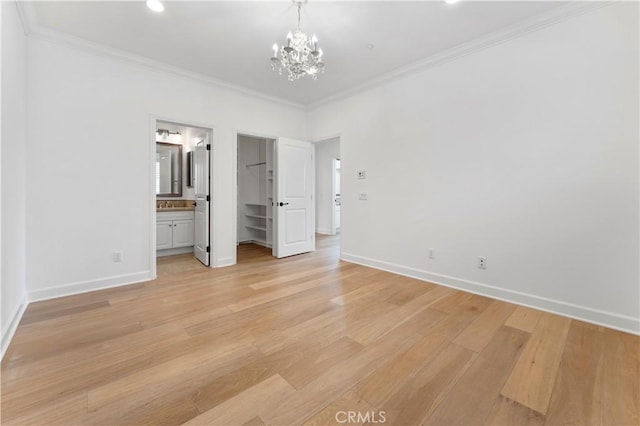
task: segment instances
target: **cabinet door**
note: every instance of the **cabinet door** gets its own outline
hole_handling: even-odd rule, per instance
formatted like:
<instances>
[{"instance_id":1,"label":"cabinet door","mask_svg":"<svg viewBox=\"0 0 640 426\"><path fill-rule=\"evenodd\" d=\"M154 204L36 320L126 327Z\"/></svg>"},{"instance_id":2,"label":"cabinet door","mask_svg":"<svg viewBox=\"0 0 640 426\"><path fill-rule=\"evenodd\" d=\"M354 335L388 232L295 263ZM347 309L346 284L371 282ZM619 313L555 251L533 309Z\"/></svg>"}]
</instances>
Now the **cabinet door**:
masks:
<instances>
[{"instance_id":1,"label":"cabinet door","mask_svg":"<svg viewBox=\"0 0 640 426\"><path fill-rule=\"evenodd\" d=\"M167 249L173 247L173 239L172 237L173 233L173 222L169 220L170 221L163 221L161 220L156 222L156 249Z\"/></svg>"},{"instance_id":2,"label":"cabinet door","mask_svg":"<svg viewBox=\"0 0 640 426\"><path fill-rule=\"evenodd\" d=\"M194 246L194 220L173 220L173 248L183 247Z\"/></svg>"}]
</instances>

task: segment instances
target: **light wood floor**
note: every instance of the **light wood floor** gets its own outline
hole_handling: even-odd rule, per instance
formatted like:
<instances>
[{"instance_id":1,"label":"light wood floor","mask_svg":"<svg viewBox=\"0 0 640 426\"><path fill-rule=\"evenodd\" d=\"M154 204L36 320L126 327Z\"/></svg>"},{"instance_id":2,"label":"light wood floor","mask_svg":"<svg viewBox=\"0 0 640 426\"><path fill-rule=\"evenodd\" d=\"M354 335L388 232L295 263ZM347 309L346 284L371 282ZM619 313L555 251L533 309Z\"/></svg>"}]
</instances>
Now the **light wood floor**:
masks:
<instances>
[{"instance_id":1,"label":"light wood floor","mask_svg":"<svg viewBox=\"0 0 640 426\"><path fill-rule=\"evenodd\" d=\"M193 253L186 253L188 254L183 254L159 257L157 259L157 270L156 272L158 277L163 277L167 275L201 270L206 270L207 267L205 266L194 257Z\"/></svg>"},{"instance_id":2,"label":"light wood floor","mask_svg":"<svg viewBox=\"0 0 640 426\"><path fill-rule=\"evenodd\" d=\"M163 424L331 424L348 419L348 411L360 413L360 420L390 424L624 425L639 425L639 337L340 261L334 238L319 238L317 252L277 261L258 246L240 246L240 265L219 269L198 268L169 273L152 282L32 304L28 308L2 364L2 424L78 425Z\"/></svg>"}]
</instances>

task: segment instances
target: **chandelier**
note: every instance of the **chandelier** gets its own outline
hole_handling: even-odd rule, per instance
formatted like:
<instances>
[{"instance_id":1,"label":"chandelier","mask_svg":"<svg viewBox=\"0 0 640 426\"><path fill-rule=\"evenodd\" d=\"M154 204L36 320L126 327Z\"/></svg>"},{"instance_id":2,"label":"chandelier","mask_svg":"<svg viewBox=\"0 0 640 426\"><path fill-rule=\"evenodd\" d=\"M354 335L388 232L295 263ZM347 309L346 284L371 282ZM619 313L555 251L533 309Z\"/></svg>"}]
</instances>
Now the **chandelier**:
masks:
<instances>
[{"instance_id":1,"label":"chandelier","mask_svg":"<svg viewBox=\"0 0 640 426\"><path fill-rule=\"evenodd\" d=\"M300 28L300 13L303 0L292 0L297 4L298 22L297 29L287 34L286 40L286 44L279 49L275 42L273 46L273 55L271 58L272 69L282 75L284 69L287 73L288 81L294 81L309 74L315 81L319 73L324 73L324 64L322 60L323 52L318 47L318 41L315 34L310 38Z\"/></svg>"}]
</instances>

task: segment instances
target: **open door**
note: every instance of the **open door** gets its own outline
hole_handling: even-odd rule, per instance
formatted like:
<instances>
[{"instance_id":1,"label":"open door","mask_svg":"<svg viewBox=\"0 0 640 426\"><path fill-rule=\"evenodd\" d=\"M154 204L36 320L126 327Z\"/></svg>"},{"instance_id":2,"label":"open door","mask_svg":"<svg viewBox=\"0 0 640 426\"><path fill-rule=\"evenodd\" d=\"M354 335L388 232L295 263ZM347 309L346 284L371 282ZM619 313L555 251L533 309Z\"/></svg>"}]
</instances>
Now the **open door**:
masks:
<instances>
[{"instance_id":1,"label":"open door","mask_svg":"<svg viewBox=\"0 0 640 426\"><path fill-rule=\"evenodd\" d=\"M278 258L299 254L315 250L315 211L313 194L315 173L314 168L314 147L312 143L283 138L277 138L275 145L275 180L274 220L276 224L275 237L273 254Z\"/></svg>"},{"instance_id":2,"label":"open door","mask_svg":"<svg viewBox=\"0 0 640 426\"><path fill-rule=\"evenodd\" d=\"M210 179L209 174L210 146L208 137L199 141L196 145L194 155L194 174L195 180L194 184L196 201L195 210L195 235L194 254L197 259L206 266L210 266L210 246L209 242L210 238L209 229L209 185Z\"/></svg>"}]
</instances>

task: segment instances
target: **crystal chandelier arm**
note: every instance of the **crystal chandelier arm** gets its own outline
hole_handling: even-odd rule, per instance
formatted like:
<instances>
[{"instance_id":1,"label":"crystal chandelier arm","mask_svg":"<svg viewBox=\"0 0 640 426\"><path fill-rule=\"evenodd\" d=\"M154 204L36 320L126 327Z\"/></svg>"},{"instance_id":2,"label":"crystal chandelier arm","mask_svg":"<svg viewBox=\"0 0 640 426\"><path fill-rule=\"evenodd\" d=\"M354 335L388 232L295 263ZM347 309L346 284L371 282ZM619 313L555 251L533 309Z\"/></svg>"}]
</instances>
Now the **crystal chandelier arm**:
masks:
<instances>
[{"instance_id":1,"label":"crystal chandelier arm","mask_svg":"<svg viewBox=\"0 0 640 426\"><path fill-rule=\"evenodd\" d=\"M318 40L315 34L310 37L300 29L301 15L301 8L305 0L293 0L297 5L297 29L288 33L286 39L286 43L279 50L276 43L273 47L274 56L271 59L271 65L273 70L282 74L284 70L287 74L288 80L293 81L307 75L311 76L314 80L317 79L318 75L324 73L324 62L322 61L323 53L319 46Z\"/></svg>"}]
</instances>

